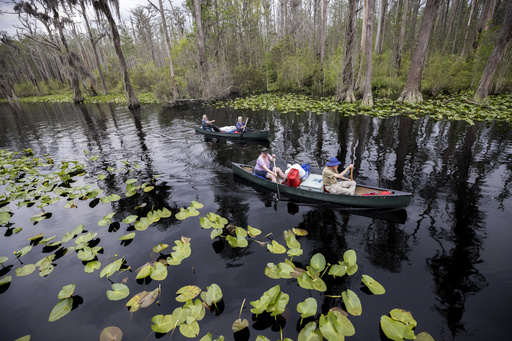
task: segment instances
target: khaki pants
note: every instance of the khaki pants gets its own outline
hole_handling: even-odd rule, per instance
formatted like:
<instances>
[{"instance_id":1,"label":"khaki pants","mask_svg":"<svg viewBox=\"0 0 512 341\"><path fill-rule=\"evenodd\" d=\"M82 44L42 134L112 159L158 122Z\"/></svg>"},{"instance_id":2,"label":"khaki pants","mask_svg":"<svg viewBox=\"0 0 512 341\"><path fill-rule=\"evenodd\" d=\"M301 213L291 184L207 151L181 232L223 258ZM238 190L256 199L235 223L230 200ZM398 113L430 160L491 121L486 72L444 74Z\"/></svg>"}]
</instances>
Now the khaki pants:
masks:
<instances>
[{"instance_id":1,"label":"khaki pants","mask_svg":"<svg viewBox=\"0 0 512 341\"><path fill-rule=\"evenodd\" d=\"M354 195L354 194L356 187L356 182L354 181L340 181L335 184L330 186L326 186L327 191L328 191L333 194L337 194Z\"/></svg>"}]
</instances>

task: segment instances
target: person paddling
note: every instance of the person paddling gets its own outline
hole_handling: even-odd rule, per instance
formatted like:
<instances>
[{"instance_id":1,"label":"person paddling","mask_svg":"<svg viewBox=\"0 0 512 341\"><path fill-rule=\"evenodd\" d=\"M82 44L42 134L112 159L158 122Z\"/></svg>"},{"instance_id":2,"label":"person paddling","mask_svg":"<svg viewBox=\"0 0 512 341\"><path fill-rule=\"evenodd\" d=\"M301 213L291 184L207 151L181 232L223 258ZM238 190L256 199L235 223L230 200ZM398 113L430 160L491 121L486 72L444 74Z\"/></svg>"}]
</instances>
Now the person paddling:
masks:
<instances>
[{"instance_id":1,"label":"person paddling","mask_svg":"<svg viewBox=\"0 0 512 341\"><path fill-rule=\"evenodd\" d=\"M205 129L210 129L217 132L220 132L220 129L215 125L212 123L216 121L214 120L208 120L207 116L205 113L202 118L202 127Z\"/></svg>"},{"instance_id":2,"label":"person paddling","mask_svg":"<svg viewBox=\"0 0 512 341\"><path fill-rule=\"evenodd\" d=\"M276 160L276 154L269 155L269 152L267 148L263 148L260 155L257 160L255 168L255 174L259 175L272 181L273 182L277 182L277 178L278 176L284 179L286 178L285 174L281 170L279 167L274 167L269 163Z\"/></svg>"},{"instance_id":3,"label":"person paddling","mask_svg":"<svg viewBox=\"0 0 512 341\"><path fill-rule=\"evenodd\" d=\"M352 181L345 177L345 174L354 167L352 163L345 169L340 174L338 171L338 167L341 163L336 157L332 157L326 165L322 172L322 179L326 190L333 194L339 194L354 195L356 187L356 182ZM339 182L338 179L344 180Z\"/></svg>"},{"instance_id":4,"label":"person paddling","mask_svg":"<svg viewBox=\"0 0 512 341\"><path fill-rule=\"evenodd\" d=\"M237 121L236 123L236 127L238 132L250 132L252 131L248 126L247 128L248 117L245 122L243 121L242 120L242 116L239 116Z\"/></svg>"}]
</instances>

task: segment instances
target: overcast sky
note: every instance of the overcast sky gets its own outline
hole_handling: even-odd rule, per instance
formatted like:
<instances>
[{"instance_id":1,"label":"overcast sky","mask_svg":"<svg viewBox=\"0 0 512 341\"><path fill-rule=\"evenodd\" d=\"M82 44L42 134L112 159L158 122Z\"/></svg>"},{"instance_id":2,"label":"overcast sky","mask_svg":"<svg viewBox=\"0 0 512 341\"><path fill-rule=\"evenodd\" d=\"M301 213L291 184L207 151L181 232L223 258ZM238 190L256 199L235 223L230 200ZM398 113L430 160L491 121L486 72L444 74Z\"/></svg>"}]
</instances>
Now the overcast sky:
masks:
<instances>
[{"instance_id":1,"label":"overcast sky","mask_svg":"<svg viewBox=\"0 0 512 341\"><path fill-rule=\"evenodd\" d=\"M14 36L17 30L12 25L20 26L17 15L13 12L13 4L8 1L4 0L0 0L0 9L1 13L5 13L0 15L0 31L7 31L9 35ZM148 4L147 0L119 0L120 8L120 13L122 18L128 18L130 10L138 5L144 5ZM177 5L182 3L185 0L172 0L173 4ZM168 2L169 1L164 1L164 8L170 8ZM158 0L152 0L152 3L158 6Z\"/></svg>"}]
</instances>

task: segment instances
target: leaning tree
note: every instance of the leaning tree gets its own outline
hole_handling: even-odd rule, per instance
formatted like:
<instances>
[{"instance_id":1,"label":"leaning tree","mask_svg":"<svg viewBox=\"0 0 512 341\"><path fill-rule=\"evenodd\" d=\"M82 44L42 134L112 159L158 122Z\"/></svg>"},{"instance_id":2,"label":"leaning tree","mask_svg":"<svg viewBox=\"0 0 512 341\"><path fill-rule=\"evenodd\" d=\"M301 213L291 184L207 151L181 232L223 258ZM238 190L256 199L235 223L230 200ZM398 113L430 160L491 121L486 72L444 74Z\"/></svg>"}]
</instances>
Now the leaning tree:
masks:
<instances>
[{"instance_id":1,"label":"leaning tree","mask_svg":"<svg viewBox=\"0 0 512 341\"><path fill-rule=\"evenodd\" d=\"M119 61L123 75L124 88L127 96L128 108L132 109L140 107L140 103L129 78L128 69L121 47L121 41L118 29L111 10L110 5L114 7L117 18L120 18L119 5L119 0L79 0L82 2L92 4L97 14L106 18L109 24L115 51ZM70 1L77 1L75 0L67 0Z\"/></svg>"},{"instance_id":2,"label":"leaning tree","mask_svg":"<svg viewBox=\"0 0 512 341\"><path fill-rule=\"evenodd\" d=\"M475 101L481 101L487 97L489 93L489 88L493 77L500 61L505 53L507 46L512 40L512 1L508 3L502 27L497 41L489 58L485 68L477 90L474 97Z\"/></svg>"}]
</instances>

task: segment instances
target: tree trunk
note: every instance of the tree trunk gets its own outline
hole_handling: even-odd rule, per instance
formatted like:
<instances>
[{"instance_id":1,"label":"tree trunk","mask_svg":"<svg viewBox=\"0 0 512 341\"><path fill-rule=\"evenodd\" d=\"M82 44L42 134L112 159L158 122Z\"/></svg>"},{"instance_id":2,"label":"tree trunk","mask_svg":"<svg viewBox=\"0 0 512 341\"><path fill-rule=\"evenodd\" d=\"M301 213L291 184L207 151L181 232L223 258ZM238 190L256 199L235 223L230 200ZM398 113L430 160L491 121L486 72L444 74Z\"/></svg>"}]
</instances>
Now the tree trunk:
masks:
<instances>
[{"instance_id":1,"label":"tree trunk","mask_svg":"<svg viewBox=\"0 0 512 341\"><path fill-rule=\"evenodd\" d=\"M133 109L140 107L140 103L134 90L130 80L127 66L125 58L121 48L120 36L118 31L117 26L113 18L110 8L106 5L101 8L109 24L111 31L114 48L120 64L123 75L124 87L127 96L128 108Z\"/></svg>"},{"instance_id":2,"label":"tree trunk","mask_svg":"<svg viewBox=\"0 0 512 341\"><path fill-rule=\"evenodd\" d=\"M505 52L508 44L512 41L512 2L508 2L507 8L499 37L489 58L485 68L477 90L474 97L475 101L483 101L489 94L489 90L491 82L499 63Z\"/></svg>"},{"instance_id":3,"label":"tree trunk","mask_svg":"<svg viewBox=\"0 0 512 341\"><path fill-rule=\"evenodd\" d=\"M323 66L323 64L325 53L325 42L326 36L327 16L327 6L328 0L322 0L322 15L321 34L320 41L321 41L320 62L321 66Z\"/></svg>"},{"instance_id":4,"label":"tree trunk","mask_svg":"<svg viewBox=\"0 0 512 341\"><path fill-rule=\"evenodd\" d=\"M367 0L367 7L368 15L367 13L366 46L366 65L364 87L362 105L373 106L373 99L371 83L372 81L372 53L373 31L374 13L374 9L375 5L374 0Z\"/></svg>"},{"instance_id":5,"label":"tree trunk","mask_svg":"<svg viewBox=\"0 0 512 341\"><path fill-rule=\"evenodd\" d=\"M361 41L360 50L358 56L357 67L358 69L356 83L355 87L358 91L362 91L364 86L363 81L364 83L364 70L363 70L365 62L364 53L366 45L366 41L367 33L366 35L368 16L368 0L363 0L364 8L363 21L362 26Z\"/></svg>"},{"instance_id":6,"label":"tree trunk","mask_svg":"<svg viewBox=\"0 0 512 341\"><path fill-rule=\"evenodd\" d=\"M473 15L475 6L475 3L479 2L478 1L478 0L472 0L471 4L471 8L469 17L468 22L466 26L465 31L463 43L463 47L461 53L462 58L465 55L467 43L468 41L469 27L470 28Z\"/></svg>"},{"instance_id":7,"label":"tree trunk","mask_svg":"<svg viewBox=\"0 0 512 341\"><path fill-rule=\"evenodd\" d=\"M342 81L342 85L338 87L337 101L353 102L356 101L354 93L354 56L355 42L356 20L356 14L357 0L349 0L349 10L346 25L345 36L346 40L345 45L345 50L343 62Z\"/></svg>"},{"instance_id":8,"label":"tree trunk","mask_svg":"<svg viewBox=\"0 0 512 341\"><path fill-rule=\"evenodd\" d=\"M453 23L455 18L455 14L459 12L458 9L460 1L461 0L454 0L451 7L447 25L447 31L445 36L445 40L443 46L442 54L444 55L449 42L450 41L451 33L453 29Z\"/></svg>"},{"instance_id":9,"label":"tree trunk","mask_svg":"<svg viewBox=\"0 0 512 341\"><path fill-rule=\"evenodd\" d=\"M401 27L400 36L397 48L396 67L397 76L400 70L402 56L402 52L405 34L405 30L406 26L408 9L408 0L404 0L402 19Z\"/></svg>"},{"instance_id":10,"label":"tree trunk","mask_svg":"<svg viewBox=\"0 0 512 341\"><path fill-rule=\"evenodd\" d=\"M385 20L385 16L387 8L387 0L380 0L379 3L379 16L376 33L375 46L375 53L379 55L382 51L383 43L380 41L383 40L384 32Z\"/></svg>"},{"instance_id":11,"label":"tree trunk","mask_svg":"<svg viewBox=\"0 0 512 341\"><path fill-rule=\"evenodd\" d=\"M108 90L106 85L105 80L101 66L97 49L97 42L94 40L90 26L86 12L85 5L81 0L80 4L82 12L83 17L86 25L87 30L90 43L91 43L94 55L96 67L98 71L102 85L104 94L106 95L108 94Z\"/></svg>"},{"instance_id":12,"label":"tree trunk","mask_svg":"<svg viewBox=\"0 0 512 341\"><path fill-rule=\"evenodd\" d=\"M286 33L285 25L286 23L286 4L287 0L280 0L280 33L281 37L284 37Z\"/></svg>"},{"instance_id":13,"label":"tree trunk","mask_svg":"<svg viewBox=\"0 0 512 341\"><path fill-rule=\"evenodd\" d=\"M163 1L159 0L159 8L161 16L164 35L165 35L166 47L167 56L169 60L169 64L171 76L171 86L173 94L173 98L176 99L178 96L177 90L175 82L175 77L173 63L171 55L171 47L169 35L167 27L167 22L165 16L163 5Z\"/></svg>"},{"instance_id":14,"label":"tree trunk","mask_svg":"<svg viewBox=\"0 0 512 341\"><path fill-rule=\"evenodd\" d=\"M74 94L74 100L73 98L74 103L82 103L84 100L80 87L80 83L78 77L77 67L68 46L67 41L64 35L58 11L55 7L53 10L54 18L54 24L58 31L67 56L67 61L70 67L70 78L71 84Z\"/></svg>"},{"instance_id":15,"label":"tree trunk","mask_svg":"<svg viewBox=\"0 0 512 341\"><path fill-rule=\"evenodd\" d=\"M206 55L206 51L204 35L202 25L201 3L199 2L202 0L193 0L194 7L195 11L195 18L198 37L199 55L199 61L203 79L207 82L208 80L208 67Z\"/></svg>"},{"instance_id":16,"label":"tree trunk","mask_svg":"<svg viewBox=\"0 0 512 341\"><path fill-rule=\"evenodd\" d=\"M398 99L399 102L422 102L423 98L421 92L421 79L426 52L430 38L435 16L440 2L442 0L427 0L423 18L420 27L421 34L419 35L412 55L411 62L405 86L403 91Z\"/></svg>"}]
</instances>

